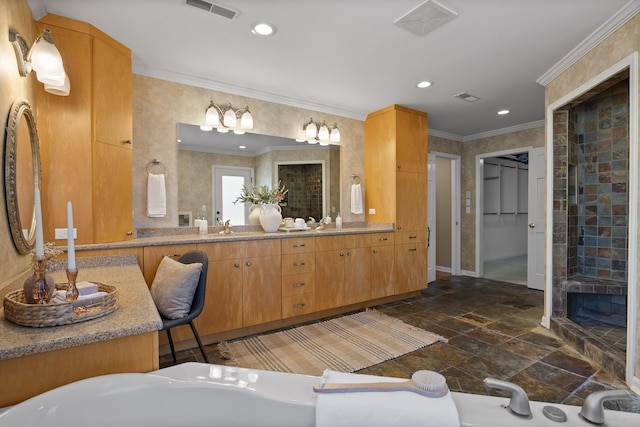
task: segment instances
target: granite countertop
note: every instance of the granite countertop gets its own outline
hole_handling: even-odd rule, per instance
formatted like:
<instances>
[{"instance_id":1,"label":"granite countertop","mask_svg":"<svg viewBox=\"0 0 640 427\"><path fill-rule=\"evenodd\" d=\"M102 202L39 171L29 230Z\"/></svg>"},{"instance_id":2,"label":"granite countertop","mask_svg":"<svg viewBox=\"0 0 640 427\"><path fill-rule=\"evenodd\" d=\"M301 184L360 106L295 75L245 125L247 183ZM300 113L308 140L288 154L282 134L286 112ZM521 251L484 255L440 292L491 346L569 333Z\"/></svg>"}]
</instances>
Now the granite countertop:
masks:
<instances>
[{"instance_id":1,"label":"granite countertop","mask_svg":"<svg viewBox=\"0 0 640 427\"><path fill-rule=\"evenodd\" d=\"M266 233L258 226L237 226L232 228L233 234L221 234L222 226L209 227L208 234L199 234L197 227L183 227L148 229L138 230L136 238L132 240L108 243L76 245L76 250L87 250L110 249L156 246L178 244L189 244L236 241L278 239L301 237L308 237L387 232L394 232L393 223L353 223L345 224L342 229L335 229L335 223L327 224L324 230L318 231L314 229L299 231L280 231L272 233Z\"/></svg>"},{"instance_id":2,"label":"granite countertop","mask_svg":"<svg viewBox=\"0 0 640 427\"><path fill-rule=\"evenodd\" d=\"M4 316L4 309L0 307L0 360L14 358L26 355L61 349L161 330L162 323L145 281L133 255L128 257L107 257L107 261L117 260L110 265L101 259L102 266L92 266L91 261L78 259L78 281L95 281L116 286L119 293L119 308L112 313L95 319L69 325L39 328L19 326L7 320ZM50 272L57 283L67 282L64 269ZM124 259L126 263L119 266L117 261Z\"/></svg>"}]
</instances>

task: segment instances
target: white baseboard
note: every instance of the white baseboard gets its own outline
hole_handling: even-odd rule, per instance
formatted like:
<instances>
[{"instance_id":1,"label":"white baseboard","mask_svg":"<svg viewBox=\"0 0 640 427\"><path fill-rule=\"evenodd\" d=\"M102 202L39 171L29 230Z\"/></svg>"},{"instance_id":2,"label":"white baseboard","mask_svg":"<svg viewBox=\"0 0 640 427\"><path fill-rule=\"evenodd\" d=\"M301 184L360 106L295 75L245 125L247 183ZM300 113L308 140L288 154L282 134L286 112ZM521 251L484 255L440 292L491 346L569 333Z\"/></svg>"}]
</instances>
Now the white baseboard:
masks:
<instances>
[{"instance_id":1,"label":"white baseboard","mask_svg":"<svg viewBox=\"0 0 640 427\"><path fill-rule=\"evenodd\" d=\"M475 271L461 270L461 275L469 276L477 278L479 277Z\"/></svg>"}]
</instances>

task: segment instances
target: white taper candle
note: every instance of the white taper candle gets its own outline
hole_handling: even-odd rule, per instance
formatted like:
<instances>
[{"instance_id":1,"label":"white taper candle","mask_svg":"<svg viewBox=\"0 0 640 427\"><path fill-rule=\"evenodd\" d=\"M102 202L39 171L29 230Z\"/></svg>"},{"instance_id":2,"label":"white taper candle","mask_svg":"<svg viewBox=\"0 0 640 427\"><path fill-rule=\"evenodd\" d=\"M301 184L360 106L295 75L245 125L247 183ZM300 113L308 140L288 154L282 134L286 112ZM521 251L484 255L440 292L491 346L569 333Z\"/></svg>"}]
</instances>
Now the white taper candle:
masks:
<instances>
[{"instance_id":1,"label":"white taper candle","mask_svg":"<svg viewBox=\"0 0 640 427\"><path fill-rule=\"evenodd\" d=\"M72 271L76 270L75 250L74 241L74 234L73 217L72 204L70 200L67 205L67 241L68 239L67 248L67 254L68 258L67 262L68 266L68 269Z\"/></svg>"},{"instance_id":2,"label":"white taper candle","mask_svg":"<svg viewBox=\"0 0 640 427\"><path fill-rule=\"evenodd\" d=\"M35 198L36 232L36 239L35 243L36 247L36 259L43 259L44 257L43 227L42 220L41 201L39 188L35 188Z\"/></svg>"}]
</instances>

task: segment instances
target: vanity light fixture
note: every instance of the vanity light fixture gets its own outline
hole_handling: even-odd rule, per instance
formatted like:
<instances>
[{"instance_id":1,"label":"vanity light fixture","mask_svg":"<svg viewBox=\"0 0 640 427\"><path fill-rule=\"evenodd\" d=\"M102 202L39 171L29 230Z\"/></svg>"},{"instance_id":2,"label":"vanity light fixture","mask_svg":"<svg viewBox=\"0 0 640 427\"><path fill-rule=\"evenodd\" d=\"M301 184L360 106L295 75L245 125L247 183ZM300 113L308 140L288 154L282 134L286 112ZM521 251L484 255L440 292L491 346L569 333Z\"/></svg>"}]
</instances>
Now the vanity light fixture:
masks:
<instances>
[{"instance_id":1,"label":"vanity light fixture","mask_svg":"<svg viewBox=\"0 0 640 427\"><path fill-rule=\"evenodd\" d=\"M331 131L324 121L321 124L314 122L312 117L309 122L303 125L303 129L308 143L314 144L319 142L322 145L327 145L331 142L335 143L340 142L340 132L335 122L331 129Z\"/></svg>"},{"instance_id":2,"label":"vanity light fixture","mask_svg":"<svg viewBox=\"0 0 640 427\"><path fill-rule=\"evenodd\" d=\"M233 109L230 103L226 107L221 107L212 101L205 111L205 121L207 126L216 127L218 132L225 133L232 129L237 134L242 134L246 130L253 129L253 118L248 106L240 109ZM238 130L238 119L240 119L240 125Z\"/></svg>"},{"instance_id":3,"label":"vanity light fixture","mask_svg":"<svg viewBox=\"0 0 640 427\"><path fill-rule=\"evenodd\" d=\"M37 80L43 83L46 91L53 94L61 96L65 96L69 95L70 89L70 82L64 68L62 58L50 33L49 29L45 28L44 33L36 39L31 48L23 37L18 33L13 31L9 31L9 40L14 47L18 63L18 69L21 76L26 77L31 71L35 71Z\"/></svg>"},{"instance_id":4,"label":"vanity light fixture","mask_svg":"<svg viewBox=\"0 0 640 427\"><path fill-rule=\"evenodd\" d=\"M506 115L510 113L510 110L506 109L505 109L498 111L497 114L500 115Z\"/></svg>"},{"instance_id":5,"label":"vanity light fixture","mask_svg":"<svg viewBox=\"0 0 640 427\"><path fill-rule=\"evenodd\" d=\"M427 88L431 86L432 86L433 83L429 81L422 81L418 83L417 82L416 87L417 87L421 89Z\"/></svg>"}]
</instances>

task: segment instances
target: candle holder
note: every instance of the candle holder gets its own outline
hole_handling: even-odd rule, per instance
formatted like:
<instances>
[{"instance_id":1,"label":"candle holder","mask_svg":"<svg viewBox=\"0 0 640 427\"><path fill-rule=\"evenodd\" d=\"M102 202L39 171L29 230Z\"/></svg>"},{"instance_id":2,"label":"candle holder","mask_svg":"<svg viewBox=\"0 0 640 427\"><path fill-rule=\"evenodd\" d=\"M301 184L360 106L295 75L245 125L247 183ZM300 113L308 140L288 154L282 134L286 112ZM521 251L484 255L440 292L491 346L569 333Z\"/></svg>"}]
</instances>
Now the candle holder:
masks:
<instances>
[{"instance_id":1,"label":"candle holder","mask_svg":"<svg viewBox=\"0 0 640 427\"><path fill-rule=\"evenodd\" d=\"M65 297L67 301L77 301L79 294L79 292L76 286L76 281L78 270L71 270L67 268L66 273L68 279L68 283L67 288L65 293Z\"/></svg>"},{"instance_id":2,"label":"candle holder","mask_svg":"<svg viewBox=\"0 0 640 427\"><path fill-rule=\"evenodd\" d=\"M25 280L23 287L23 290L26 301L31 304L46 304L50 302L55 292L55 280L46 273L47 258L36 258L33 260L34 274Z\"/></svg>"}]
</instances>

